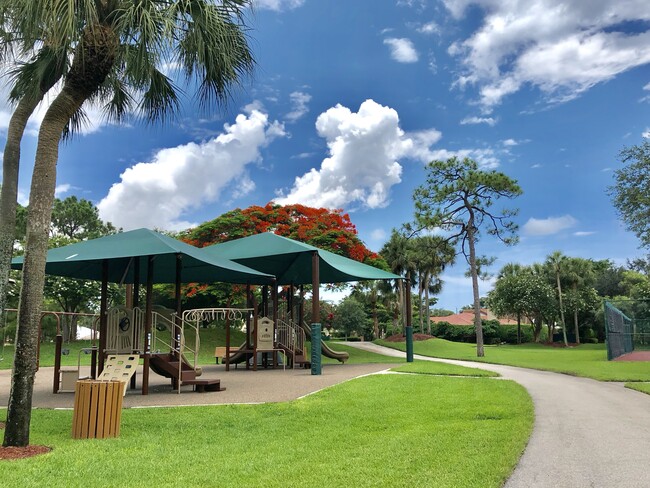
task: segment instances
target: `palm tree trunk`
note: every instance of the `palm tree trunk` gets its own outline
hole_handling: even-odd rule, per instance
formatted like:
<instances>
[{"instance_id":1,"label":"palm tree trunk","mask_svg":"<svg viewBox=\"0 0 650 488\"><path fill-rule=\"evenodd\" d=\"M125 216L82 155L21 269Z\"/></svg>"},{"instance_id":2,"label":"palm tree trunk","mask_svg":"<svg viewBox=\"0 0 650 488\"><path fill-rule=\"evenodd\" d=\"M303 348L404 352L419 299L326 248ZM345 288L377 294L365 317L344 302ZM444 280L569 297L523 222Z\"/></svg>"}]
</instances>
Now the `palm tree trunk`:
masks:
<instances>
[{"instance_id":1,"label":"palm tree trunk","mask_svg":"<svg viewBox=\"0 0 650 488\"><path fill-rule=\"evenodd\" d=\"M471 217L467 227L467 233L470 257L470 270L472 282L474 305L474 323L476 334L477 357L484 357L484 347L482 325L480 309L480 298L478 282L478 274L476 266L475 235L474 237L473 217L472 219Z\"/></svg>"},{"instance_id":2,"label":"palm tree trunk","mask_svg":"<svg viewBox=\"0 0 650 488\"><path fill-rule=\"evenodd\" d=\"M566 325L565 320L563 303L562 296L562 292L560 280L559 269L556 272L556 277L557 285L559 300L560 312L562 325L563 337L564 344L568 347L568 343L566 333Z\"/></svg>"},{"instance_id":3,"label":"palm tree trunk","mask_svg":"<svg viewBox=\"0 0 650 488\"><path fill-rule=\"evenodd\" d=\"M574 316L575 338L575 342L576 344L580 344L579 330L578 315L578 309L577 305L574 309ZM574 291L574 295L578 296L577 295L577 285L575 282L573 286Z\"/></svg>"},{"instance_id":4,"label":"palm tree trunk","mask_svg":"<svg viewBox=\"0 0 650 488\"><path fill-rule=\"evenodd\" d=\"M420 272L418 279L419 283L418 284L418 307L419 315L420 333L424 333L423 300L423 277Z\"/></svg>"},{"instance_id":5,"label":"palm tree trunk","mask_svg":"<svg viewBox=\"0 0 650 488\"><path fill-rule=\"evenodd\" d=\"M111 28L103 25L87 27L81 42L77 46L73 62L68 73L63 89L48 108L40 128L30 192L30 204L23 270L15 348L14 364L3 446L25 446L29 444L29 433L34 379L37 367L37 350L38 332L43 296L48 239L56 182L56 171L60 138L66 126L74 114L82 105L102 84L113 67L119 39Z\"/></svg>"},{"instance_id":6,"label":"palm tree trunk","mask_svg":"<svg viewBox=\"0 0 650 488\"><path fill-rule=\"evenodd\" d=\"M12 381L3 446L25 446L29 444L29 431L34 377L37 369L37 347L39 323L42 304L47 250L52 208L56 183L56 166L58 158L59 140L66 125L75 112L80 108L85 99L82 95L64 87L47 111L40 128L35 163L30 192L30 205L19 308L19 314L16 336L14 366L12 373Z\"/></svg>"},{"instance_id":7,"label":"palm tree trunk","mask_svg":"<svg viewBox=\"0 0 650 488\"><path fill-rule=\"evenodd\" d=\"M373 295L372 306L373 329L374 339L380 339L379 323L378 318L377 303L377 299L376 290L372 293L376 293Z\"/></svg>"},{"instance_id":8,"label":"palm tree trunk","mask_svg":"<svg viewBox=\"0 0 650 488\"><path fill-rule=\"evenodd\" d=\"M24 96L19 102L10 120L7 132L7 138L4 150L3 161L3 176L0 197L0 318L3 317L7 299L7 289L15 236L18 181L20 158L20 145L25 128L29 118L42 98Z\"/></svg>"},{"instance_id":9,"label":"palm tree trunk","mask_svg":"<svg viewBox=\"0 0 650 488\"><path fill-rule=\"evenodd\" d=\"M428 335L431 335L431 327L429 299L430 299L429 293L430 277L429 278L426 283L425 294L425 312L427 327L427 331Z\"/></svg>"}]
</instances>

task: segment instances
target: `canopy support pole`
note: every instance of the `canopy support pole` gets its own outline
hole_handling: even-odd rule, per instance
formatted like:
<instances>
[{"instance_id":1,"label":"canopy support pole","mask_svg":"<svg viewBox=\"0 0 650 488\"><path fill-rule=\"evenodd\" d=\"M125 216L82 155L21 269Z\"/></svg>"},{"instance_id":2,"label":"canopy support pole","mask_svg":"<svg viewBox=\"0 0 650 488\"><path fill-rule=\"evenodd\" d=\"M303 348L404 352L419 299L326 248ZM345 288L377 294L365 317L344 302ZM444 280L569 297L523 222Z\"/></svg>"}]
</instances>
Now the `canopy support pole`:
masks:
<instances>
[{"instance_id":1,"label":"canopy support pole","mask_svg":"<svg viewBox=\"0 0 650 488\"><path fill-rule=\"evenodd\" d=\"M321 375L321 332L320 315L319 292L320 281L319 266L319 256L318 251L314 251L312 254L312 310L311 337L311 375Z\"/></svg>"},{"instance_id":2,"label":"canopy support pole","mask_svg":"<svg viewBox=\"0 0 650 488\"><path fill-rule=\"evenodd\" d=\"M252 314L248 314L246 320L246 349L249 351L254 344L251 344L251 326ZM247 308L252 308L251 298L250 300L251 285L247 283L246 288L246 300ZM249 358L250 357L246 356L246 369L250 368ZM253 370L256 371L256 367L257 363L256 361L256 357L254 357L253 364Z\"/></svg>"},{"instance_id":3,"label":"canopy support pole","mask_svg":"<svg viewBox=\"0 0 650 488\"><path fill-rule=\"evenodd\" d=\"M103 371L104 367L107 342L107 311L108 289L108 262L105 258L102 262L102 276L100 306L100 327L99 350L98 372Z\"/></svg>"},{"instance_id":4,"label":"canopy support pole","mask_svg":"<svg viewBox=\"0 0 650 488\"><path fill-rule=\"evenodd\" d=\"M174 351L178 351L179 369L179 381L180 379L180 347L181 339L180 335L181 325L181 315L182 313L181 296L182 268L182 256L178 253L176 256L175 283L175 309L176 317L175 315L172 343L172 347Z\"/></svg>"},{"instance_id":5,"label":"canopy support pole","mask_svg":"<svg viewBox=\"0 0 650 488\"><path fill-rule=\"evenodd\" d=\"M148 395L148 389L151 347L152 314L153 285L154 256L148 256L147 265L146 299L145 314L145 329L144 352L143 367L142 390L142 395Z\"/></svg>"}]
</instances>

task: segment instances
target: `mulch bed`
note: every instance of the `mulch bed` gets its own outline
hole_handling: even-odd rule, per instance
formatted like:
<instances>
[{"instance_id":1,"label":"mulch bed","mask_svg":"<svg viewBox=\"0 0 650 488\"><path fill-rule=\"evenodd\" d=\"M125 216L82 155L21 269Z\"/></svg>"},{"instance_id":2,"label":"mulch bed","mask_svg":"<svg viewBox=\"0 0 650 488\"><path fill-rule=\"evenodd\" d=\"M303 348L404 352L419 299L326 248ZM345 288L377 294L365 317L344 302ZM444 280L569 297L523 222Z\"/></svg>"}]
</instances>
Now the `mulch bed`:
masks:
<instances>
[{"instance_id":1,"label":"mulch bed","mask_svg":"<svg viewBox=\"0 0 650 488\"><path fill-rule=\"evenodd\" d=\"M11 460L27 458L46 453L52 451L51 447L38 445L30 445L25 447L0 447L0 460ZM0 421L0 429L5 429L5 423Z\"/></svg>"},{"instance_id":2,"label":"mulch bed","mask_svg":"<svg viewBox=\"0 0 650 488\"><path fill-rule=\"evenodd\" d=\"M402 334L397 334L385 338L384 340L388 342L405 342L406 338ZM426 334L415 333L413 336L413 341L423 341L435 338L434 336Z\"/></svg>"}]
</instances>

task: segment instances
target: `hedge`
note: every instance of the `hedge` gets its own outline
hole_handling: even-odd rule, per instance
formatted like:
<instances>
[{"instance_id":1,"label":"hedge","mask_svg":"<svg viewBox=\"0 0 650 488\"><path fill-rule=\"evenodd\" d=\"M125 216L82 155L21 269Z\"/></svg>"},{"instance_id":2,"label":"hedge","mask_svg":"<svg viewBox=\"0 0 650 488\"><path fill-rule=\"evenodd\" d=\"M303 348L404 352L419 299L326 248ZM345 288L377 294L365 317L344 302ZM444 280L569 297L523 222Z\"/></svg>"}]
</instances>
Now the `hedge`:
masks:
<instances>
[{"instance_id":1,"label":"hedge","mask_svg":"<svg viewBox=\"0 0 650 488\"><path fill-rule=\"evenodd\" d=\"M484 343L489 344L507 343L512 344L517 344L517 325L502 325L496 320L482 320ZM476 336L474 327L470 325L461 326L442 321L438 322L432 324L432 334L436 337L458 342L476 343ZM521 324L521 343L532 342L533 338L533 330L532 325Z\"/></svg>"}]
</instances>

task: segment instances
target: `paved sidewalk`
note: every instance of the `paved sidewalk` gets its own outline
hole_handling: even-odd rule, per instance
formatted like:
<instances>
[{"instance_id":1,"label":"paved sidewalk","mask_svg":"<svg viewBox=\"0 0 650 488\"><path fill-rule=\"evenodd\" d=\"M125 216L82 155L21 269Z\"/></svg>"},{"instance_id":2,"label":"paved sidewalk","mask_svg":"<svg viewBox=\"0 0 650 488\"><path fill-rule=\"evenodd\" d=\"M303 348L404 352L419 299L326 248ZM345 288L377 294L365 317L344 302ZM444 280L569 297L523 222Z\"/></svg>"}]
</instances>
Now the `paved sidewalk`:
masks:
<instances>
[{"instance_id":1,"label":"paved sidewalk","mask_svg":"<svg viewBox=\"0 0 650 488\"><path fill-rule=\"evenodd\" d=\"M505 488L587 488L650 488L650 395L627 389L619 383L604 382L554 373L500 365L432 358L416 355L417 359L445 362L494 371L524 386L532 397L535 408L535 424L528 446ZM404 357L404 353L370 343L347 343L348 345L395 357Z\"/></svg>"}]
</instances>

